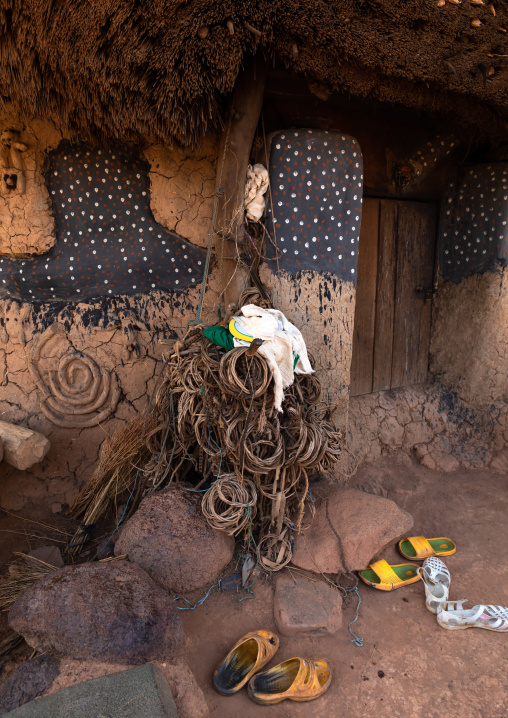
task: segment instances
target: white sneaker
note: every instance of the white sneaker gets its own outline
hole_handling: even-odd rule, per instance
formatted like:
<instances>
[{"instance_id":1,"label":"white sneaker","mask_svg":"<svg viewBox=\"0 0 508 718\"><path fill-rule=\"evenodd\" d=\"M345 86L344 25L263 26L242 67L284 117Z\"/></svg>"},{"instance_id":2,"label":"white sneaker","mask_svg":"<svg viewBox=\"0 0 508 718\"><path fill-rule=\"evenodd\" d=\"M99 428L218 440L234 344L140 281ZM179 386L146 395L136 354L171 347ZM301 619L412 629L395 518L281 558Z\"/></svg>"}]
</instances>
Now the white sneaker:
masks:
<instances>
[{"instance_id":1,"label":"white sneaker","mask_svg":"<svg viewBox=\"0 0 508 718\"><path fill-rule=\"evenodd\" d=\"M422 580L425 588L426 606L429 611L436 614L440 606L448 600L451 579L450 574L446 566L442 560L436 557L430 557L425 559L422 566L417 569L418 574Z\"/></svg>"}]
</instances>

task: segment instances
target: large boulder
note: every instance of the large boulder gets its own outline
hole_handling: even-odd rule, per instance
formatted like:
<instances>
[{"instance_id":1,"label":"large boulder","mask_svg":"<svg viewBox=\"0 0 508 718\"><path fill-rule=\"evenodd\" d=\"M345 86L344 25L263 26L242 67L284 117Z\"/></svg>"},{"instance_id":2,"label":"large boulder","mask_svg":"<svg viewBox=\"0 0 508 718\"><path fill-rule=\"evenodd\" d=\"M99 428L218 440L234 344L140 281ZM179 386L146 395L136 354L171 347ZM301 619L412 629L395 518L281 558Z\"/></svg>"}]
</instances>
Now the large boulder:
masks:
<instances>
[{"instance_id":1,"label":"large boulder","mask_svg":"<svg viewBox=\"0 0 508 718\"><path fill-rule=\"evenodd\" d=\"M29 645L40 651L52 649L74 658L93 658L130 665L158 659L170 659L176 655L183 638L181 619L170 597L139 567L126 561L90 563L67 567L54 572L36 582L19 597L9 612L9 625L23 636Z\"/></svg>"},{"instance_id":2,"label":"large boulder","mask_svg":"<svg viewBox=\"0 0 508 718\"><path fill-rule=\"evenodd\" d=\"M324 496L316 505L316 512L309 530L296 537L292 563L302 569L329 574L334 574L365 569L372 559L397 540L407 534L413 525L413 519L408 513L401 509L391 500L352 489L342 489L331 482L322 488ZM338 537L339 535L343 548L346 566L343 564Z\"/></svg>"},{"instance_id":3,"label":"large boulder","mask_svg":"<svg viewBox=\"0 0 508 718\"><path fill-rule=\"evenodd\" d=\"M215 583L220 572L232 560L234 551L234 538L222 532L211 529L201 511L201 496L178 488L144 498L137 511L124 527L115 545L115 555L126 555L145 570L155 581L168 590L183 593L210 586Z\"/></svg>"},{"instance_id":4,"label":"large boulder","mask_svg":"<svg viewBox=\"0 0 508 718\"><path fill-rule=\"evenodd\" d=\"M342 625L342 597L338 589L323 581L315 581L300 575L295 579L288 571L277 575L274 602L274 617L279 632L286 636L305 634L316 634L329 635L334 634Z\"/></svg>"},{"instance_id":5,"label":"large boulder","mask_svg":"<svg viewBox=\"0 0 508 718\"><path fill-rule=\"evenodd\" d=\"M0 689L0 716L20 706L33 700L48 691L59 672L59 662L56 658L47 655L43 655L21 663Z\"/></svg>"}]
</instances>

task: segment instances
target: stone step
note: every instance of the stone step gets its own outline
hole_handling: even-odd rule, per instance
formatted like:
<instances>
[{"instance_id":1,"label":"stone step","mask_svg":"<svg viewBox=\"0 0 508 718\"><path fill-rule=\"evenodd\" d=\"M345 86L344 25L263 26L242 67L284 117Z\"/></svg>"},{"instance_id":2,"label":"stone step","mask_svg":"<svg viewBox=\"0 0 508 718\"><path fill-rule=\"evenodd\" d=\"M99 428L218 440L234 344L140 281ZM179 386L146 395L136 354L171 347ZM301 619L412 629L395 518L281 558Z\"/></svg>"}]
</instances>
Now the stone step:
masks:
<instances>
[{"instance_id":1,"label":"stone step","mask_svg":"<svg viewBox=\"0 0 508 718\"><path fill-rule=\"evenodd\" d=\"M178 718L177 710L168 684L161 672L152 664L146 664L128 670L94 679L63 689L56 693L32 701L4 715L4 718L55 718L59 716L69 718Z\"/></svg>"}]
</instances>

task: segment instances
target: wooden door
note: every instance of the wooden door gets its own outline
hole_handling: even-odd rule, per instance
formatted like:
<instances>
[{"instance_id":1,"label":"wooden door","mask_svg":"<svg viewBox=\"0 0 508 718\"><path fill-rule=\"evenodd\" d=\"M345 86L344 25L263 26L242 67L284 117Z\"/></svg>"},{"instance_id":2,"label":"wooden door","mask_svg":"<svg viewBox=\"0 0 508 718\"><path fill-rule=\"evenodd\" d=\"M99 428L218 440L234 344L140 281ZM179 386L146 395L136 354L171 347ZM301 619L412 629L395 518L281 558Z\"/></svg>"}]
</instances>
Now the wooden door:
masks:
<instances>
[{"instance_id":1,"label":"wooden door","mask_svg":"<svg viewBox=\"0 0 508 718\"><path fill-rule=\"evenodd\" d=\"M436 205L431 203L365 198L364 202L359 247L359 255L351 377L351 395L357 395L426 382L427 377L430 330L436 227Z\"/></svg>"}]
</instances>

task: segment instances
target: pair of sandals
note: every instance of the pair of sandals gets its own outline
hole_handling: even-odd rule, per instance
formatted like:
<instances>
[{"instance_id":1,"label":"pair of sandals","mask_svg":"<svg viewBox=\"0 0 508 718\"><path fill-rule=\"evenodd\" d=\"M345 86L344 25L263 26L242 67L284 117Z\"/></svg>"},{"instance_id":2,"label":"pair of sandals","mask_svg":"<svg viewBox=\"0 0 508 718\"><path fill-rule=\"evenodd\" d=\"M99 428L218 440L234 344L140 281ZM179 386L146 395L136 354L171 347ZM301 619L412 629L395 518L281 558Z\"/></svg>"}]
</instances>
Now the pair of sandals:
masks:
<instances>
[{"instance_id":1,"label":"pair of sandals","mask_svg":"<svg viewBox=\"0 0 508 718\"><path fill-rule=\"evenodd\" d=\"M465 609L466 598L456 602L448 600L451 581L450 572L439 556L448 556L456 553L456 544L448 538L427 539L422 536L402 539L397 546L404 557L415 560L424 560L421 567L413 563L390 566L386 561L382 560L372 563L363 571L359 572L360 579L379 590L390 591L415 582L421 579L424 583L427 610L437 615L438 624L447 630L459 630L475 627L498 632L508 632L508 607L493 605L479 604L470 609Z\"/></svg>"},{"instance_id":2,"label":"pair of sandals","mask_svg":"<svg viewBox=\"0 0 508 718\"><path fill-rule=\"evenodd\" d=\"M372 563L364 570L359 572L360 579L375 589L386 591L391 591L413 583L421 579L418 572L419 564L409 563L391 565L382 559ZM456 544L448 538L439 538L427 539L422 536L401 539L398 544L399 552L407 559L422 561L430 557L453 555L456 551Z\"/></svg>"},{"instance_id":3,"label":"pair of sandals","mask_svg":"<svg viewBox=\"0 0 508 718\"><path fill-rule=\"evenodd\" d=\"M313 700L324 694L331 684L331 670L326 660L311 660L297 657L289 659L265 671L260 671L275 655L279 647L279 638L273 633L263 630L247 633L236 643L214 672L213 683L216 690L223 695L234 695L247 684L248 694L257 704L272 705L287 699L300 702Z\"/></svg>"},{"instance_id":4,"label":"pair of sandals","mask_svg":"<svg viewBox=\"0 0 508 718\"><path fill-rule=\"evenodd\" d=\"M474 627L499 632L508 632L508 608L503 606L480 604L465 610L464 605L468 599L453 601L448 600L451 581L450 573L444 562L436 557L431 557L424 560L422 567L418 569L418 573L423 582L425 590L426 606L429 611L437 615L438 624L447 630L461 630Z\"/></svg>"}]
</instances>

